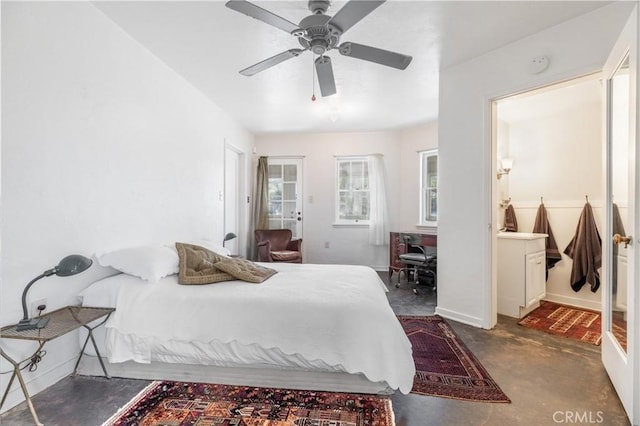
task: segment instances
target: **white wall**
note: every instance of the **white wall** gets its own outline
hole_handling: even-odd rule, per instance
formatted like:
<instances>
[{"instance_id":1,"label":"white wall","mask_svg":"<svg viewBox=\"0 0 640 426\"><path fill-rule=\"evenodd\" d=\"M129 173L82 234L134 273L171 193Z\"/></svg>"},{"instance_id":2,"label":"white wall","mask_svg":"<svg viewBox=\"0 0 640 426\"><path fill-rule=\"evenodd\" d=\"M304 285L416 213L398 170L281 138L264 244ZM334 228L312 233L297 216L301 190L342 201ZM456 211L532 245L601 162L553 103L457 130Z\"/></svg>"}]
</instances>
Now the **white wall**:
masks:
<instances>
[{"instance_id":1,"label":"white wall","mask_svg":"<svg viewBox=\"0 0 640 426\"><path fill-rule=\"evenodd\" d=\"M223 188L224 139L249 152L254 139L220 109L115 25L88 2L2 2L2 268L0 322L7 325L21 319L20 296L26 283L69 253L90 255L98 250L134 242L170 242L185 238L205 238L221 241L223 232L223 203L217 195ZM46 344L47 353L35 373L24 372L30 392L35 393L70 373L79 350L76 332ZM47 298L49 310L76 302L75 294L101 272L95 265L88 271L70 278L49 277L34 285L29 299ZM30 353L34 344L1 341L4 349L18 359ZM23 398L15 383L4 409L10 408ZM9 375L1 375L0 392L5 389ZM1 362L0 371L8 370L8 363Z\"/></svg>"},{"instance_id":2,"label":"white wall","mask_svg":"<svg viewBox=\"0 0 640 426\"><path fill-rule=\"evenodd\" d=\"M587 195L593 207L597 225L602 235L604 228L603 224L602 127L602 101L598 102L581 103L563 111L554 111L548 115L536 116L504 124L508 128L507 151L514 162L512 173L502 177L500 184L507 183L510 190L504 195L510 197L515 210L519 232L532 232L536 214L542 196L548 215L548 219L560 252L564 250L574 235ZM570 278L573 261L562 253L562 261L549 271L546 300L592 309L600 309L602 296L601 289L594 294L586 284L577 294L570 287ZM553 102L552 92L545 94L548 102ZM509 110L510 102L504 108ZM499 115L504 110L500 106ZM584 90L590 90L583 84Z\"/></svg>"},{"instance_id":3,"label":"white wall","mask_svg":"<svg viewBox=\"0 0 640 426\"><path fill-rule=\"evenodd\" d=\"M435 123L430 123L399 131L360 133L288 134L261 135L256 137L257 156L303 156L304 201L303 248L305 263L330 263L367 265L379 270L387 270L389 263L388 246L374 246L368 244L368 227L333 227L335 203L335 156L381 153L384 159L390 219L390 231L395 231L415 229L418 216L419 170L419 151L437 146ZM324 248L327 241L330 248Z\"/></svg>"},{"instance_id":4,"label":"white wall","mask_svg":"<svg viewBox=\"0 0 640 426\"><path fill-rule=\"evenodd\" d=\"M439 134L439 197L440 209L438 229L439 239L439 262L438 314L474 325L489 328L495 323L495 264L492 264L495 239L495 208L491 198L496 193L489 124L490 120L490 99L508 95L572 77L600 70L633 5L621 2L613 4L546 30L467 62L441 71L440 79ZM527 63L535 57L543 54L550 58L550 67L541 74L533 75L527 72Z\"/></svg>"},{"instance_id":5,"label":"white wall","mask_svg":"<svg viewBox=\"0 0 640 426\"><path fill-rule=\"evenodd\" d=\"M400 145L401 149L400 156L400 187L397 189L401 196L401 202L399 208L399 222L398 231L413 231L418 230L431 232L431 229L420 229L417 225L419 221L420 183L420 157L419 152L438 148L438 138L437 134L438 130L436 122L431 122L423 125L401 130L400 133Z\"/></svg>"}]
</instances>

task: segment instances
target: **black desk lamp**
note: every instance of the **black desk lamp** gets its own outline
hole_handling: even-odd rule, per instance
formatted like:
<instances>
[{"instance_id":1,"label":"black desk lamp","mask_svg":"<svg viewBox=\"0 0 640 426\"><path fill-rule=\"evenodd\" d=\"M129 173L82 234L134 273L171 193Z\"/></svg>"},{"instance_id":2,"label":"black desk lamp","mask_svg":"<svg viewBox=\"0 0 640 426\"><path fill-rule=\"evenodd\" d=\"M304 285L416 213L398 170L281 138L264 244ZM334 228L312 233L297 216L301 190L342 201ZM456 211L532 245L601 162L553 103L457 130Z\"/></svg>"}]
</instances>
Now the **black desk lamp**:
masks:
<instances>
[{"instance_id":1,"label":"black desk lamp","mask_svg":"<svg viewBox=\"0 0 640 426\"><path fill-rule=\"evenodd\" d=\"M223 240L223 248L226 242L226 241L231 240L238 237L237 236L237 235L231 232L226 234Z\"/></svg>"},{"instance_id":2,"label":"black desk lamp","mask_svg":"<svg viewBox=\"0 0 640 426\"><path fill-rule=\"evenodd\" d=\"M92 265L92 260L80 255L69 255L62 259L57 266L44 272L28 283L23 292L22 297L23 319L16 325L16 330L19 331L34 329L43 329L47 324L50 318L36 318L30 319L28 313L26 302L27 293L30 288L35 282L44 277L55 275L62 277L71 276L84 271Z\"/></svg>"}]
</instances>

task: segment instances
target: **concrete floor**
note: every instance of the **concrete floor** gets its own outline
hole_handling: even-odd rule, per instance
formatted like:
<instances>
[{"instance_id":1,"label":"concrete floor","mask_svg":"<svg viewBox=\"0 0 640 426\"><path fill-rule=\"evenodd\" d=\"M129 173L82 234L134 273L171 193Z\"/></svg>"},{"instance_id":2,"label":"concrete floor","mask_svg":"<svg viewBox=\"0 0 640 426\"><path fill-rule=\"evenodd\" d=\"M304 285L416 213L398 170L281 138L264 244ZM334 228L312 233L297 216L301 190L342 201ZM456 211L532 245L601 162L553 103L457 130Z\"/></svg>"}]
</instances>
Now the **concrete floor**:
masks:
<instances>
[{"instance_id":1,"label":"concrete floor","mask_svg":"<svg viewBox=\"0 0 640 426\"><path fill-rule=\"evenodd\" d=\"M600 347L538 332L518 326L515 319L500 316L498 326L491 330L483 330L450 321L451 325L511 400L512 404L471 402L410 394L396 394L392 397L397 426L460 425L524 425L531 426L580 424L629 425L628 420L600 361ZM139 392L149 382L139 380L94 378L78 376L66 378L34 397L34 404L41 421L47 425L82 426L99 425ZM432 315L436 305L436 294L425 287L419 287L419 294L415 295L404 281L399 289L389 284L389 302L398 315ZM6 426L34 424L27 406L23 403L0 416L0 425ZM383 279L387 280L387 273L381 273Z\"/></svg>"}]
</instances>

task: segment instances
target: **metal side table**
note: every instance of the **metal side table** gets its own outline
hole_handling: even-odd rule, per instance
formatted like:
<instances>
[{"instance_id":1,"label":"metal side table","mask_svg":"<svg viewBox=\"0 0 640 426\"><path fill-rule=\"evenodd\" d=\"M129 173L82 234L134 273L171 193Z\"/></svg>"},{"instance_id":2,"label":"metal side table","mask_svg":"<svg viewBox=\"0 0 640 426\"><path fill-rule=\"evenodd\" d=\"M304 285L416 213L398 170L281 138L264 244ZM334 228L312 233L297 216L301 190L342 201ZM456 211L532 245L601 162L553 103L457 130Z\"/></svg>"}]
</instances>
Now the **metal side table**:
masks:
<instances>
[{"instance_id":1,"label":"metal side table","mask_svg":"<svg viewBox=\"0 0 640 426\"><path fill-rule=\"evenodd\" d=\"M15 378L17 377L29 408L37 426L43 425L38 418L32 401L21 373L21 365L37 356L47 342L82 327L88 330L88 334L85 340L72 374L76 374L78 366L89 340L91 340L106 378L109 377L99 351L93 335L93 330L105 323L115 308L102 308L75 306L68 306L40 316L43 318L50 318L46 328L18 331L16 329L16 324L0 328L0 339L14 339L29 340L38 342L38 347L32 355L18 362L9 356L0 348L0 355L12 364L13 372L0 402L1 409ZM99 324L91 327L87 324L105 317Z\"/></svg>"}]
</instances>

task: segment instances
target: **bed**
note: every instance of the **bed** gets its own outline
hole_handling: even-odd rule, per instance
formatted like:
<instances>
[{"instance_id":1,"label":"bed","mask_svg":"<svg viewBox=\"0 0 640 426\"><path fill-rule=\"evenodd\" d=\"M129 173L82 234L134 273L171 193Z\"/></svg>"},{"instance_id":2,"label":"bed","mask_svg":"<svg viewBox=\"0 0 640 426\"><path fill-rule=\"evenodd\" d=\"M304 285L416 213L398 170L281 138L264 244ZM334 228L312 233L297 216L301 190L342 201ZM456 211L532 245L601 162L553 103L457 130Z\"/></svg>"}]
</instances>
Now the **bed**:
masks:
<instances>
[{"instance_id":1,"label":"bed","mask_svg":"<svg viewBox=\"0 0 640 426\"><path fill-rule=\"evenodd\" d=\"M101 353L107 358L107 371L114 376L149 379L209 381L217 383L319 390L388 394L397 391L410 393L415 372L410 342L385 298L386 287L374 270L363 266L268 263L263 265L278 271L260 284L236 280L196 286L178 284L178 275L172 274L153 280L146 280L134 275L122 273L95 282L80 294L83 306L117 308L106 324L95 331ZM103 375L96 356L84 356L78 370L80 374Z\"/></svg>"}]
</instances>

